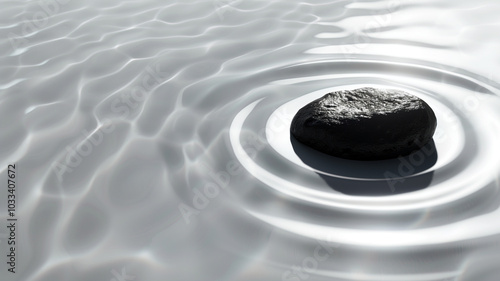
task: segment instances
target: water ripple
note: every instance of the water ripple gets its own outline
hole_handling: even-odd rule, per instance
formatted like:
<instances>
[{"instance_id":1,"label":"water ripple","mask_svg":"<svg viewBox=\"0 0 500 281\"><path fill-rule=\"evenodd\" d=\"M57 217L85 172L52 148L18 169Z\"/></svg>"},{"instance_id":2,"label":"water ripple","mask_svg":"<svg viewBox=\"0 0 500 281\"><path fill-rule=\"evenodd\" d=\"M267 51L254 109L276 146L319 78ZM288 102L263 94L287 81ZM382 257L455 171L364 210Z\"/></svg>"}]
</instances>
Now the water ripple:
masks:
<instances>
[{"instance_id":1,"label":"water ripple","mask_svg":"<svg viewBox=\"0 0 500 281\"><path fill-rule=\"evenodd\" d=\"M0 22L0 129L0 162L19 164L18 215L22 224L18 231L19 280L118 280L123 272L142 280L200 280L289 280L497 280L498 237L500 166L498 141L500 129L499 41L494 35L498 30L498 6L491 1L455 1L283 1L189 0L181 2L135 1L3 1ZM289 134L290 121L298 108L329 91L368 85L402 89L427 100L438 116L438 128L428 149L404 158L369 163L339 159L315 152L295 141ZM314 259L316 253L326 253L325 260Z\"/></svg>"}]
</instances>

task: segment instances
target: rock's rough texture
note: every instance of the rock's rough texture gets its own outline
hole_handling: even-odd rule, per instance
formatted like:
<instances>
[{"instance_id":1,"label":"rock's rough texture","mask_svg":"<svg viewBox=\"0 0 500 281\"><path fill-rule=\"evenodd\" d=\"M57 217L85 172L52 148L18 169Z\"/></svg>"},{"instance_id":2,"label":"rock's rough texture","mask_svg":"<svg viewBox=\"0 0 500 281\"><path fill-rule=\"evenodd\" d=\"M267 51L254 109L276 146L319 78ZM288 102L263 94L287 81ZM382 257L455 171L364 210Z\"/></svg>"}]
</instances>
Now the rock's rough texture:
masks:
<instances>
[{"instance_id":1,"label":"rock's rough texture","mask_svg":"<svg viewBox=\"0 0 500 281\"><path fill-rule=\"evenodd\" d=\"M429 105L419 98L402 91L395 90L368 88L361 88L357 89L332 92L306 105L297 112L291 124L291 133L298 141L324 153L343 158L361 160L376 160L392 158L409 154L425 145L432 139L436 126L436 117Z\"/></svg>"}]
</instances>

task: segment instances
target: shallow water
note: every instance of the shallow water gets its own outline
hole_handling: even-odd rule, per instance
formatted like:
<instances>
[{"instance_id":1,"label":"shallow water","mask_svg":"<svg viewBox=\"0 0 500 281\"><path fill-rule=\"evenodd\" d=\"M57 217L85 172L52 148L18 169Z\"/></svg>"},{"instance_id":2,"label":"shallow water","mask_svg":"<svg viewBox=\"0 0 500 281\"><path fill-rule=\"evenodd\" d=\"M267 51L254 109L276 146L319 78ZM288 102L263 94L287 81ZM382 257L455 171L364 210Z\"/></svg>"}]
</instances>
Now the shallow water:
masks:
<instances>
[{"instance_id":1,"label":"shallow water","mask_svg":"<svg viewBox=\"0 0 500 281\"><path fill-rule=\"evenodd\" d=\"M9 174L16 173L16 274L9 273L5 261L0 266L0 280L159 280L311 280L498 281L500 248L499 146L500 130L499 40L500 8L495 1L240 1L220 0L161 3L157 1L2 1L0 24L0 153L3 187ZM288 131L292 116L302 105L332 90L353 88L363 86L387 87L405 90L429 102L438 117L438 127L432 145L408 157L385 161L359 162L325 156L293 142ZM1 189L0 213L6 227L0 228L0 249L4 258L9 252L7 187ZM15 172L9 172L8 164L16 164Z\"/></svg>"}]
</instances>

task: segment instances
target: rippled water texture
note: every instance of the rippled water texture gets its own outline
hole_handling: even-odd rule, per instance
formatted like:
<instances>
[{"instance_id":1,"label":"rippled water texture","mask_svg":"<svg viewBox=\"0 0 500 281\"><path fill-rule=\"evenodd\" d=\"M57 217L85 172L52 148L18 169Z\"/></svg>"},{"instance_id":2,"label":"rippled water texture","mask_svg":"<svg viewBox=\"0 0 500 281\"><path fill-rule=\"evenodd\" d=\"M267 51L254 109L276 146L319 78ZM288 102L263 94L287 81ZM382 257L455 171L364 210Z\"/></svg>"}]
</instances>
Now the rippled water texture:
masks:
<instances>
[{"instance_id":1,"label":"rippled water texture","mask_svg":"<svg viewBox=\"0 0 500 281\"><path fill-rule=\"evenodd\" d=\"M0 1L0 98L1 222L0 235L0 280L72 281L262 280L498 281L500 253L500 146L500 70L500 8L496 0L376 1L102 1L41 0L37 1ZM296 142L288 132L291 119L300 107L332 90L349 89L365 86L402 89L424 99L435 111L439 124L432 144L408 157L382 161L364 162L345 160L323 155ZM7 165L16 163L16 275L7 271L8 238Z\"/></svg>"}]
</instances>

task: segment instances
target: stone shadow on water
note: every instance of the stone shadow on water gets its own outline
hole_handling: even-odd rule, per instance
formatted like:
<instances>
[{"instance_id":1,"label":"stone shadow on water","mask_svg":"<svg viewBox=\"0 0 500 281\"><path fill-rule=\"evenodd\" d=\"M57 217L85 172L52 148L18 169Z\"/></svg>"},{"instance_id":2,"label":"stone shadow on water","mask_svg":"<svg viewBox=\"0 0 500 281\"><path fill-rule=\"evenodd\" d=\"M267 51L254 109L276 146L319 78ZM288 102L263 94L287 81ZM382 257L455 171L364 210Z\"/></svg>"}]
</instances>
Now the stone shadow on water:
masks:
<instances>
[{"instance_id":1,"label":"stone shadow on water","mask_svg":"<svg viewBox=\"0 0 500 281\"><path fill-rule=\"evenodd\" d=\"M311 148L301 143L292 136L290 136L291 143L294 150L298 157L307 165L316 170L321 172L317 172L332 189L344 194L359 196L383 196L407 193L427 188L430 184L432 180L434 172L430 171L425 172L437 162L438 154L433 140L420 149L407 156L392 159L372 161L363 161L344 159L328 155Z\"/></svg>"}]
</instances>

